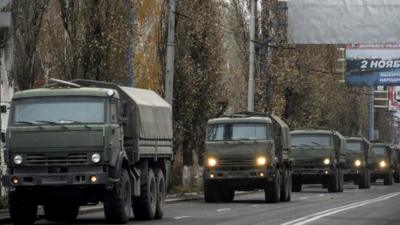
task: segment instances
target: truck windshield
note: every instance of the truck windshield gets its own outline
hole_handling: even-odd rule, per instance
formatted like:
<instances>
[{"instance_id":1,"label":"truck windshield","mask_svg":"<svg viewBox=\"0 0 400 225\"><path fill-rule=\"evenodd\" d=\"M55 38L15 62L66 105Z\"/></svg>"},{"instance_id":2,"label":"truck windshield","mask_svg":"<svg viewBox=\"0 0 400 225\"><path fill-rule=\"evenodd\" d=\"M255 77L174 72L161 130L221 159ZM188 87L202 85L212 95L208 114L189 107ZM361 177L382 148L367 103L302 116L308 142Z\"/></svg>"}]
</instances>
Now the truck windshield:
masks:
<instances>
[{"instance_id":1,"label":"truck windshield","mask_svg":"<svg viewBox=\"0 0 400 225\"><path fill-rule=\"evenodd\" d=\"M292 147L329 147L333 145L333 143L332 136L323 134L319 135L315 134L292 134L291 137L291 143Z\"/></svg>"},{"instance_id":2,"label":"truck windshield","mask_svg":"<svg viewBox=\"0 0 400 225\"><path fill-rule=\"evenodd\" d=\"M51 124L58 123L56 124L89 123L104 123L105 119L105 99L100 98L82 97L47 97L43 98L33 98L17 100L14 103L13 125L42 124L42 123Z\"/></svg>"},{"instance_id":3,"label":"truck windshield","mask_svg":"<svg viewBox=\"0 0 400 225\"><path fill-rule=\"evenodd\" d=\"M347 141L346 144L346 150L349 151L359 153L363 152L362 151L362 143L357 141Z\"/></svg>"},{"instance_id":4,"label":"truck windshield","mask_svg":"<svg viewBox=\"0 0 400 225\"><path fill-rule=\"evenodd\" d=\"M373 149L373 153L376 155L385 155L386 153L385 149L387 149L383 146L374 146Z\"/></svg>"},{"instance_id":5,"label":"truck windshield","mask_svg":"<svg viewBox=\"0 0 400 225\"><path fill-rule=\"evenodd\" d=\"M217 124L209 125L208 132L208 141L221 141L226 140L224 141L235 140L264 140L268 139L267 124L259 123L239 123L235 124Z\"/></svg>"}]
</instances>

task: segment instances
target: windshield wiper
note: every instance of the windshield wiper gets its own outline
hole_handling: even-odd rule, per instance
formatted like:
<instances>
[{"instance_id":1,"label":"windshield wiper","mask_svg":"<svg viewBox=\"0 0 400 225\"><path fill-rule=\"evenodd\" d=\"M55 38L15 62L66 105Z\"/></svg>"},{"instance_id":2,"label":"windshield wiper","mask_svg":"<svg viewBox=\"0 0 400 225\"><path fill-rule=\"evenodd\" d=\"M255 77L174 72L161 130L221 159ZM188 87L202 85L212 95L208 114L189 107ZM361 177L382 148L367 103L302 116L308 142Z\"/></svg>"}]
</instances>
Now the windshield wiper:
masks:
<instances>
[{"instance_id":1,"label":"windshield wiper","mask_svg":"<svg viewBox=\"0 0 400 225\"><path fill-rule=\"evenodd\" d=\"M27 121L15 121L15 123L27 124L32 125L37 125L35 123Z\"/></svg>"},{"instance_id":2,"label":"windshield wiper","mask_svg":"<svg viewBox=\"0 0 400 225\"><path fill-rule=\"evenodd\" d=\"M325 147L325 146L317 142L313 142L315 141L311 142L312 143L315 145L319 146L320 147Z\"/></svg>"},{"instance_id":3,"label":"windshield wiper","mask_svg":"<svg viewBox=\"0 0 400 225\"><path fill-rule=\"evenodd\" d=\"M64 124L64 123L69 124L83 124L83 122L81 121L75 120L61 119L60 118L59 123ZM91 130L91 127L86 124L84 124L84 127L90 130Z\"/></svg>"},{"instance_id":4,"label":"windshield wiper","mask_svg":"<svg viewBox=\"0 0 400 225\"><path fill-rule=\"evenodd\" d=\"M35 121L35 123L41 123L53 125L59 125L63 127L64 128L68 128L62 124L52 121L41 120L39 121Z\"/></svg>"}]
</instances>

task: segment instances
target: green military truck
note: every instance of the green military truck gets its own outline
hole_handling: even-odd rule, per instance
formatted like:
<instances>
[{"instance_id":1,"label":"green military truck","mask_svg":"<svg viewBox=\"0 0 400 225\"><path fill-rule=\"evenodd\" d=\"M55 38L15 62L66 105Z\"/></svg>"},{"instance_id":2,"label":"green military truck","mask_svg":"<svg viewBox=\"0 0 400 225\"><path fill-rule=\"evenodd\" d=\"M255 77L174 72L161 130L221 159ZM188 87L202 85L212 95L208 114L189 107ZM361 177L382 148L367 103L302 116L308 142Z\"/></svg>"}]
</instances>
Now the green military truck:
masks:
<instances>
[{"instance_id":1,"label":"green military truck","mask_svg":"<svg viewBox=\"0 0 400 225\"><path fill-rule=\"evenodd\" d=\"M392 156L392 170L395 184L396 183L400 183L400 149L398 145L394 146L392 146L392 151L393 149Z\"/></svg>"},{"instance_id":2,"label":"green military truck","mask_svg":"<svg viewBox=\"0 0 400 225\"><path fill-rule=\"evenodd\" d=\"M293 175L293 192L301 192L303 184L323 184L323 187L328 189L329 192L343 192L344 175L343 166L346 161L345 156L345 139L339 132L332 130L321 128L306 128L302 129L298 129L291 132L291 144L292 156L295 160L295 163Z\"/></svg>"},{"instance_id":3,"label":"green military truck","mask_svg":"<svg viewBox=\"0 0 400 225\"><path fill-rule=\"evenodd\" d=\"M150 219L162 217L172 156L172 122L170 105L152 91L120 86L110 83L82 80L68 82L57 80L52 80L54 84L44 88L29 90L16 93L12 100L9 124L7 132L5 157L7 165L7 173L2 179L2 183L9 189L9 209L11 218L14 224L33 224L36 218L38 205L43 205L45 216L49 221L65 221L70 222L76 219L80 206L103 202L105 217L109 223L127 223L132 210L136 219Z\"/></svg>"},{"instance_id":4,"label":"green military truck","mask_svg":"<svg viewBox=\"0 0 400 225\"><path fill-rule=\"evenodd\" d=\"M274 203L291 200L291 181L293 160L289 158L289 128L281 119L273 115L269 115L261 113L242 112L209 120L208 125L207 137L205 143L204 193L206 202L233 201L235 190L247 190L264 189L266 202Z\"/></svg>"},{"instance_id":5,"label":"green military truck","mask_svg":"<svg viewBox=\"0 0 400 225\"><path fill-rule=\"evenodd\" d=\"M345 147L346 151L346 162L344 166L344 181L351 181L355 183L361 189L370 188L370 173L371 173L370 169L372 165L372 153L371 146L370 142L366 139L361 137L346 137L346 143Z\"/></svg>"},{"instance_id":6,"label":"green military truck","mask_svg":"<svg viewBox=\"0 0 400 225\"><path fill-rule=\"evenodd\" d=\"M383 179L384 183L384 185L392 185L393 183L392 159L392 149L390 145L389 144L381 143L373 143L372 151L373 153L373 169L371 173L371 183L376 183L377 178L378 179Z\"/></svg>"}]
</instances>

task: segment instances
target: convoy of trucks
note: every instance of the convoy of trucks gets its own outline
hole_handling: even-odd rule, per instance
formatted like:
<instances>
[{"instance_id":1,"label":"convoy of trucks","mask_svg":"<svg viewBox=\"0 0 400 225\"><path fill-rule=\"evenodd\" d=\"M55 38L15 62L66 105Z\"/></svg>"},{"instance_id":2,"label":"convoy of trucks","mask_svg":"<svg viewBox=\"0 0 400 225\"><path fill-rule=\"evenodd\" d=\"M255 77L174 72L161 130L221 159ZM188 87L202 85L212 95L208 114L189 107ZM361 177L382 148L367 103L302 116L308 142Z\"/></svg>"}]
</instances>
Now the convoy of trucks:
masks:
<instances>
[{"instance_id":1,"label":"convoy of trucks","mask_svg":"<svg viewBox=\"0 0 400 225\"><path fill-rule=\"evenodd\" d=\"M173 156L173 131L171 106L153 91L121 86L111 83L87 80L66 81L51 79L51 84L45 87L15 93L10 107L1 111L9 110L8 130L1 138L5 142L4 157L7 167L6 173L2 178L2 185L8 189L9 209L12 222L17 225L32 225L37 217L38 206L43 206L45 218L50 221L73 222L77 217L80 206L103 203L106 220L110 223L127 223L133 212L135 218L144 220L161 219L164 213L165 201ZM360 189L367 188L378 179L383 179L385 186L400 181L400 148L384 143L371 143L363 137L344 137L337 131L324 128L303 128L290 131L288 125L278 116L252 112L239 112L208 120L205 144L204 181L204 197L206 202L234 201L235 191L265 190L265 202L272 203L291 201L291 192L300 192L303 184L321 184L331 192L343 192L344 181L353 181Z\"/></svg>"}]
</instances>

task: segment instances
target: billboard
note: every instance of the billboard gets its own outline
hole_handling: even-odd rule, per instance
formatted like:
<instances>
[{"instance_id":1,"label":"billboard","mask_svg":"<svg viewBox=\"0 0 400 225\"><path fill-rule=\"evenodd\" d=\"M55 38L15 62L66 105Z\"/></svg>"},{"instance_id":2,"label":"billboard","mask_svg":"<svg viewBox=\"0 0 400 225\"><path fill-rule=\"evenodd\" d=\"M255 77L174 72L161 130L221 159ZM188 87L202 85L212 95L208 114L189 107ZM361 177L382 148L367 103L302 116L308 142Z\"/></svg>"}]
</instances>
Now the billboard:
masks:
<instances>
[{"instance_id":1,"label":"billboard","mask_svg":"<svg viewBox=\"0 0 400 225\"><path fill-rule=\"evenodd\" d=\"M288 39L290 43L301 44L350 44L354 43L375 44L398 43L400 35L400 1L398 0L291 0L287 2L288 10Z\"/></svg>"},{"instance_id":2,"label":"billboard","mask_svg":"<svg viewBox=\"0 0 400 225\"><path fill-rule=\"evenodd\" d=\"M346 48L346 83L353 86L393 86L400 85L400 46L393 45L391 46L351 46Z\"/></svg>"}]
</instances>

